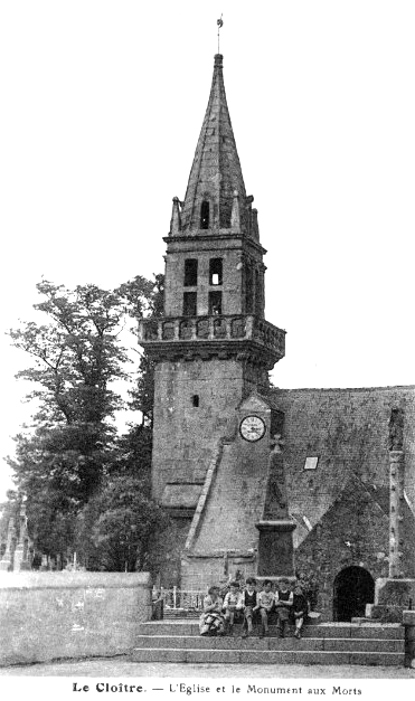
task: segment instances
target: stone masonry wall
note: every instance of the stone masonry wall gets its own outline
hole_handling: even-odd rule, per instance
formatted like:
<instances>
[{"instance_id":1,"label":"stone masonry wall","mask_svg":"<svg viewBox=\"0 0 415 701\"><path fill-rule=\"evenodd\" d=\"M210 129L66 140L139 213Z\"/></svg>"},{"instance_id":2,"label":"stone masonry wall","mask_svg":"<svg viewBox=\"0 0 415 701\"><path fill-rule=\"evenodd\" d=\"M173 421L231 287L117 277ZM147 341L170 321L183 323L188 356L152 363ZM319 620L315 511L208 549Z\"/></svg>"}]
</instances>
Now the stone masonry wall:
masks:
<instances>
[{"instance_id":1,"label":"stone masonry wall","mask_svg":"<svg viewBox=\"0 0 415 701\"><path fill-rule=\"evenodd\" d=\"M335 578L340 571L349 566L357 566L366 569L374 580L388 575L388 518L384 511L364 488L352 479L346 487L342 495L298 548L295 553L295 566L297 571L312 579L317 588L317 602L316 607L322 614L324 620L332 620L333 612L333 595Z\"/></svg>"},{"instance_id":2,"label":"stone masonry wall","mask_svg":"<svg viewBox=\"0 0 415 701\"><path fill-rule=\"evenodd\" d=\"M154 429L153 438L153 493L156 499L161 499L166 482L203 483L207 469L220 437L231 435L236 431L236 421L235 408L242 398L244 384L242 363L232 360L211 359L207 361L198 360L161 362L157 365L155 373ZM192 398L196 394L199 398L199 406L193 406Z\"/></svg>"},{"instance_id":3,"label":"stone masonry wall","mask_svg":"<svg viewBox=\"0 0 415 701\"><path fill-rule=\"evenodd\" d=\"M238 431L234 439L224 445L222 456L215 473L205 507L201 515L197 534L191 549L191 555L183 566L182 576L186 586L197 580L206 587L222 574L225 566L223 559L228 552L228 565L230 574L240 568L244 574L247 570L251 573L255 571L259 533L255 525L262 517L264 506L265 491L269 468L271 412L270 407L254 395L246 399L238 410L238 424L243 417L254 414L263 418L266 427L264 437L256 442L249 442L243 439Z\"/></svg>"},{"instance_id":4,"label":"stone masonry wall","mask_svg":"<svg viewBox=\"0 0 415 701\"><path fill-rule=\"evenodd\" d=\"M348 482L350 475L356 473L369 488L376 489L388 508L389 471L388 452L388 424L391 408L403 408L405 419L404 447L405 453L405 489L411 503L415 505L415 392L413 387L387 387L360 389L322 389L276 390L273 395L277 404L285 414L284 433L285 442L284 457L290 509L298 524L293 536L296 548L309 533L303 521L303 516L314 526L323 516ZM319 457L317 470L304 470L306 457Z\"/></svg>"},{"instance_id":5,"label":"stone masonry wall","mask_svg":"<svg viewBox=\"0 0 415 701\"><path fill-rule=\"evenodd\" d=\"M224 556L210 557L194 557L182 560L182 587L186 590L191 590L206 591L211 585L220 585L222 586L228 582L230 576L233 578L241 576L245 578L256 575L256 557L246 558L230 555L226 560Z\"/></svg>"},{"instance_id":6,"label":"stone masonry wall","mask_svg":"<svg viewBox=\"0 0 415 701\"><path fill-rule=\"evenodd\" d=\"M258 531L254 524L261 519L264 503L264 494L268 470L269 446L265 439L254 444L245 443L239 435L234 443L225 446L221 462L219 466L217 476L207 503L201 530L194 547L195 552L205 553L210 551L243 550L253 550L257 547Z\"/></svg>"},{"instance_id":7,"label":"stone masonry wall","mask_svg":"<svg viewBox=\"0 0 415 701\"><path fill-rule=\"evenodd\" d=\"M404 414L405 488L408 500L414 505L415 493L415 435L414 388L410 387L379 388L334 390L283 390L274 392L275 401L285 414L284 436L285 440L284 455L290 511L297 523L294 535L296 569L314 577L318 590L318 607L329 621L333 608L333 586L336 575L344 568L353 565L364 567L374 579L388 575L389 472L388 447L389 421L392 408L402 408ZM412 576L415 569L415 552L410 544L415 528L415 522L410 507L404 506L404 536L403 559L405 576ZM305 470L306 457L319 457L316 470Z\"/></svg>"},{"instance_id":8,"label":"stone masonry wall","mask_svg":"<svg viewBox=\"0 0 415 701\"><path fill-rule=\"evenodd\" d=\"M181 564L182 553L191 524L191 518L185 518L171 518L169 525L157 538L153 543L152 548L152 573L155 581L159 581L160 576L160 586L168 589L177 586L182 586L183 582Z\"/></svg>"},{"instance_id":9,"label":"stone masonry wall","mask_svg":"<svg viewBox=\"0 0 415 701\"><path fill-rule=\"evenodd\" d=\"M213 250L211 243L207 252L200 251L200 242L196 251L173 253L169 254L166 269L166 307L165 312L166 316L179 316L183 314L183 292L193 290L197 287L183 287L185 258L198 258L198 280L197 291L198 315L209 315L209 291L222 291L222 314L239 314L244 312L242 307L243 297L241 293L242 285L242 270L237 267L240 260L240 251L233 249L229 250L217 248ZM223 264L223 285L218 287L209 286L209 261L213 258L222 258Z\"/></svg>"},{"instance_id":10,"label":"stone masonry wall","mask_svg":"<svg viewBox=\"0 0 415 701\"><path fill-rule=\"evenodd\" d=\"M205 240L201 241L197 236L189 238L184 242L175 241L173 236L169 241L166 264L165 289L165 316L181 316L183 312L183 292L188 291L196 291L196 287L184 287L184 274L185 258L196 258L198 262L197 306L199 316L209 314L208 305L209 291L222 291L222 314L240 314L245 313L245 296L242 260L249 260L253 265L262 266L262 252L251 241L239 236L228 235L213 241ZM213 258L221 258L223 262L223 285L218 287L209 285L209 261ZM261 298L263 295L263 282L261 281Z\"/></svg>"},{"instance_id":11,"label":"stone masonry wall","mask_svg":"<svg viewBox=\"0 0 415 701\"><path fill-rule=\"evenodd\" d=\"M63 658L76 658L113 655L132 651L140 623L149 620L151 616L151 581L148 573L55 573L26 573L2 573L0 577L0 665L25 664Z\"/></svg>"}]
</instances>

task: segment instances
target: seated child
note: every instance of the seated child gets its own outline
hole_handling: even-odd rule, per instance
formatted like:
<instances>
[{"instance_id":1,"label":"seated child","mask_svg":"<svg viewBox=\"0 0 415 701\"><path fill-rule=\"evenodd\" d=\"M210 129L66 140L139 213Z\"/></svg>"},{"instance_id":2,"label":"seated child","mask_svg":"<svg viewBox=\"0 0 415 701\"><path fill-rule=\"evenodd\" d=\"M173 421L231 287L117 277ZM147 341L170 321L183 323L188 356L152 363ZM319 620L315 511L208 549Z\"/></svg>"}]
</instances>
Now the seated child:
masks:
<instances>
[{"instance_id":1,"label":"seated child","mask_svg":"<svg viewBox=\"0 0 415 701\"><path fill-rule=\"evenodd\" d=\"M302 587L297 583L294 588L293 595L292 615L293 615L295 627L294 637L300 640L301 636L301 630L303 625L304 619L308 612L308 604L307 599L303 591Z\"/></svg>"},{"instance_id":2,"label":"seated child","mask_svg":"<svg viewBox=\"0 0 415 701\"><path fill-rule=\"evenodd\" d=\"M268 617L274 607L274 594L272 590L272 582L269 580L265 580L263 584L263 589L257 596L257 609L259 610L261 617L262 628L260 638L268 634Z\"/></svg>"},{"instance_id":3,"label":"seated child","mask_svg":"<svg viewBox=\"0 0 415 701\"><path fill-rule=\"evenodd\" d=\"M225 617L226 623L227 621L228 632L232 634L235 617L238 611L242 611L244 606L243 597L239 590L239 583L235 581L231 581L229 587L230 585L230 591L226 595L224 601Z\"/></svg>"},{"instance_id":4,"label":"seated child","mask_svg":"<svg viewBox=\"0 0 415 701\"><path fill-rule=\"evenodd\" d=\"M249 576L246 581L246 587L243 594L244 616L244 631L242 637L246 637L253 632L253 623L254 611L257 610L257 593L255 588L256 580Z\"/></svg>"},{"instance_id":5,"label":"seated child","mask_svg":"<svg viewBox=\"0 0 415 701\"><path fill-rule=\"evenodd\" d=\"M223 600L219 596L219 587L213 586L208 589L208 594L204 599L204 608L199 620L199 631L201 635L225 635L225 618L222 612L223 606Z\"/></svg>"},{"instance_id":6,"label":"seated child","mask_svg":"<svg viewBox=\"0 0 415 701\"><path fill-rule=\"evenodd\" d=\"M279 585L279 589L275 594L275 604L277 615L277 624L279 631L279 637L284 638L287 624L288 623L290 611L293 603L293 593L290 589L288 580L282 579Z\"/></svg>"}]
</instances>

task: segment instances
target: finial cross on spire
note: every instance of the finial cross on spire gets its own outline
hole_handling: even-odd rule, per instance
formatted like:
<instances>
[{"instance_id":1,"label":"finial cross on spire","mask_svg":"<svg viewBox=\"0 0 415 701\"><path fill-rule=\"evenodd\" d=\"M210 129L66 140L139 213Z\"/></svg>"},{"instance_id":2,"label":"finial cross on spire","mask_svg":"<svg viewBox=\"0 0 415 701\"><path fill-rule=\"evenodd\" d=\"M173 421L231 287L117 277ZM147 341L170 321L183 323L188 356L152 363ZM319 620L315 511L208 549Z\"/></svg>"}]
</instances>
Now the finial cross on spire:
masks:
<instances>
[{"instance_id":1,"label":"finial cross on spire","mask_svg":"<svg viewBox=\"0 0 415 701\"><path fill-rule=\"evenodd\" d=\"M222 12L220 19L217 20L218 32L217 30L218 42L218 54L220 54L220 29L222 28L223 24L223 14Z\"/></svg>"}]
</instances>

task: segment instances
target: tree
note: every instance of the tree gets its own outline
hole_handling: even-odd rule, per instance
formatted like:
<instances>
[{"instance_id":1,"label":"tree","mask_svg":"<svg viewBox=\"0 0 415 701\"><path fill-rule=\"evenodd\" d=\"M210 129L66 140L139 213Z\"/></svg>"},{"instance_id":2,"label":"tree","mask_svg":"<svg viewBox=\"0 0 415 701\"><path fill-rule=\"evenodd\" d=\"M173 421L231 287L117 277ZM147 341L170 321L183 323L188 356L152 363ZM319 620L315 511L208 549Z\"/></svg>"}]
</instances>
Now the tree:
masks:
<instances>
[{"instance_id":1,"label":"tree","mask_svg":"<svg viewBox=\"0 0 415 701\"><path fill-rule=\"evenodd\" d=\"M33 307L47 315L48 324L40 325L34 322L23 324L21 328L9 332L15 346L26 351L34 360L34 366L20 372L18 376L36 383L37 387L31 396L40 402L40 410L35 418L40 422L72 424L76 422L97 424L113 414L120 405L120 399L110 388L110 382L118 378L125 378L125 364L128 360L126 351L119 342L119 335L123 327L126 312L137 316L144 310L143 298L150 283L146 280L139 295L137 278L129 284L136 295L134 302L115 291L102 290L94 285L79 286L73 291L44 280L36 286L38 290L46 299Z\"/></svg>"},{"instance_id":2,"label":"tree","mask_svg":"<svg viewBox=\"0 0 415 701\"><path fill-rule=\"evenodd\" d=\"M130 408L141 413L143 419L143 423L151 427L152 425L154 397L154 371L155 363L145 350L141 355L138 370L136 381L134 384L134 388L130 393ZM157 275L155 278L153 292L151 299L151 318L159 318L163 315L164 305L164 275Z\"/></svg>"},{"instance_id":3,"label":"tree","mask_svg":"<svg viewBox=\"0 0 415 701\"><path fill-rule=\"evenodd\" d=\"M8 459L16 474L16 482L20 491L26 493L29 522L38 549L52 556L73 548L76 537L76 521L86 504L106 486L106 478L128 463L127 441L118 441L114 424L115 411L125 406L125 400L114 389L114 380L129 380L125 365L131 361L119 338L125 333L129 317L135 322L145 314L157 313L163 280L159 276L152 282L139 276L111 291L103 290L94 285L77 286L73 291L44 280L36 286L43 299L33 307L45 315L46 324L29 322L9 332L13 344L28 353L33 361L31 366L17 374L35 385L28 399L36 400L37 410L33 418L34 430L16 436L16 459ZM150 442L148 433L141 434L131 427L131 442L146 443L145 464L149 465Z\"/></svg>"},{"instance_id":4,"label":"tree","mask_svg":"<svg viewBox=\"0 0 415 701\"><path fill-rule=\"evenodd\" d=\"M16 460L8 459L15 472L20 492L27 495L27 513L31 536L37 550L53 558L59 557L63 561L74 540L75 519L79 510L86 501L83 468L83 458L78 449L82 439L82 426L65 426L51 427L39 426L32 435L21 434L16 437ZM93 477L92 470L93 463L97 463L97 471L104 470L100 460L101 448L97 447L96 455L90 454L88 464L91 482Z\"/></svg>"},{"instance_id":5,"label":"tree","mask_svg":"<svg viewBox=\"0 0 415 701\"><path fill-rule=\"evenodd\" d=\"M82 556L89 568L111 571L135 571L149 566L148 558L152 539L157 531L166 526L166 517L162 511L146 494L147 489L140 479L134 476L117 474L108 478L99 493L92 498L82 513L79 522L79 541L78 552L82 550Z\"/></svg>"},{"instance_id":6,"label":"tree","mask_svg":"<svg viewBox=\"0 0 415 701\"><path fill-rule=\"evenodd\" d=\"M117 437L115 441L110 458L109 465L108 474L112 476L117 475L128 475L141 480L143 488L146 487L146 494L150 496L150 478L152 446L152 434L151 427L143 423L128 426L129 430L124 434Z\"/></svg>"}]
</instances>

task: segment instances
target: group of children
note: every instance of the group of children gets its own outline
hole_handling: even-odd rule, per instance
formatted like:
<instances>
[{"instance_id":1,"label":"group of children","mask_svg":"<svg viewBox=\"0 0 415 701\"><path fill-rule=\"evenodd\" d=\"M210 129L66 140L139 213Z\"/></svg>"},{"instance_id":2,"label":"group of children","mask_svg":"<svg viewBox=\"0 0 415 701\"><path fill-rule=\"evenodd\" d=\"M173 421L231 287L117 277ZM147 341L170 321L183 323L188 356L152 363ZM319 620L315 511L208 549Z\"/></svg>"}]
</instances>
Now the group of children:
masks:
<instances>
[{"instance_id":1,"label":"group of children","mask_svg":"<svg viewBox=\"0 0 415 701\"><path fill-rule=\"evenodd\" d=\"M270 614L275 612L279 636L284 638L289 620L293 620L295 627L294 636L299 640L304 620L308 613L308 601L300 584L296 583L292 590L287 579L280 580L277 590L273 591L271 580L264 580L262 590L258 591L256 587L256 580L251 577L246 580L245 588L241 592L239 582L233 581L229 584L229 590L223 599L220 595L219 587L214 586L210 588L204 602L204 610L200 618L200 635L219 635L232 634L235 620L243 617L243 632L242 637L246 637L253 633L255 620L259 620L261 626L260 637L266 636L269 631L269 622Z\"/></svg>"}]
</instances>

